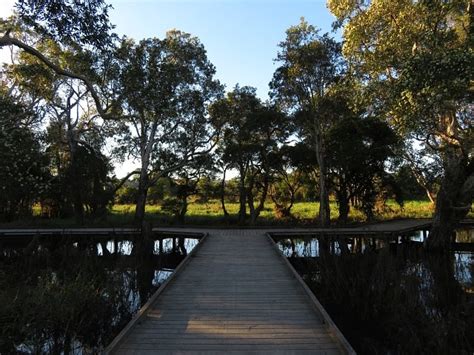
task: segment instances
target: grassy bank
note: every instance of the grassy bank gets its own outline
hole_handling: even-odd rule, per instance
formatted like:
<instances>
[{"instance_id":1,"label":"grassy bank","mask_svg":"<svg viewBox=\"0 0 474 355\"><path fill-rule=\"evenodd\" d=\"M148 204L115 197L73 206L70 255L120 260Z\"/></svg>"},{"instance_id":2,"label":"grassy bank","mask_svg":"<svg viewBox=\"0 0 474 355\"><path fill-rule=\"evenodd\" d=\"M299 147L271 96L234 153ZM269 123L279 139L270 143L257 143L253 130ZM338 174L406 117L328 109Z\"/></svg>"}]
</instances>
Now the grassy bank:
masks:
<instances>
[{"instance_id":1,"label":"grassy bank","mask_svg":"<svg viewBox=\"0 0 474 355\"><path fill-rule=\"evenodd\" d=\"M200 203L195 201L190 203L184 224L192 225L228 226L237 225L238 203L227 203L226 207L230 215L227 221L224 217L219 201L213 200L206 203ZM292 220L279 219L275 215L274 204L268 201L256 224L261 226L270 225L274 226L279 225L283 226L294 225L314 225L319 207L319 202L301 202L294 205L292 212L296 219ZM407 218L431 218L435 208L428 201L406 201L402 208L393 201L388 201L384 209L379 211L375 215L376 221ZM132 226L135 209L135 205L115 204L109 210L105 217L98 219L85 221L85 225L93 227L109 227ZM60 228L78 226L74 218L41 218L39 207L34 209L34 216L6 223L0 223L0 227L10 228L15 227L56 227ZM156 225L178 225L175 218L163 212L160 205L147 205L146 210L146 219ZM349 223L360 223L365 222L365 217L361 211L352 208L349 215ZM338 212L336 202L331 202L331 219L337 223ZM474 218L474 206L467 217Z\"/></svg>"},{"instance_id":2,"label":"grassy bank","mask_svg":"<svg viewBox=\"0 0 474 355\"><path fill-rule=\"evenodd\" d=\"M195 201L190 203L185 223L189 225L221 225L225 226L237 224L238 203L227 203L226 207L231 217L225 220L219 201L213 200L206 203L200 203ZM257 225L313 225L320 204L316 202L301 202L294 205L292 212L297 220L285 220L276 218L273 203L268 202L257 222ZM376 213L376 219L381 221L386 220L405 218L431 218L433 211L433 206L427 201L406 201L402 208L393 201L389 201L384 209ZM85 225L99 227L126 226L133 225L134 205L116 205L112 206L104 218L92 220L86 220ZM63 227L78 226L74 218L41 218L39 207L34 209L34 216L7 223L0 223L1 227ZM177 225L175 218L163 212L160 205L148 205L146 209L147 219L156 225ZM365 221L364 215L358 209L351 209L349 216L350 223L360 223ZM336 222L338 215L337 204L331 201L331 219ZM474 217L472 210L469 216Z\"/></svg>"},{"instance_id":3,"label":"grassy bank","mask_svg":"<svg viewBox=\"0 0 474 355\"><path fill-rule=\"evenodd\" d=\"M377 220L387 220L401 218L431 218L433 211L433 206L427 201L407 201L402 208L393 201L388 201L385 209L376 214ZM223 213L221 207L220 202L215 200L204 203L192 202L189 206L187 216L187 222L194 223L202 221L215 222L223 220ZM315 219L319 206L319 202L301 202L295 204L292 210L293 215L302 223L308 223ZM132 219L135 205L114 205L109 213L114 217ZM260 223L280 221L275 216L274 206L272 202L268 202L265 208L259 217ZM148 217L152 220L168 220L173 219L162 213L160 205L149 205L146 209ZM356 209L351 209L349 216L350 221L355 222L364 222L365 218L362 212ZM226 208L232 219L236 218L239 207L239 203L227 203ZM338 208L336 202L331 202L331 219L336 222L338 215Z\"/></svg>"}]
</instances>

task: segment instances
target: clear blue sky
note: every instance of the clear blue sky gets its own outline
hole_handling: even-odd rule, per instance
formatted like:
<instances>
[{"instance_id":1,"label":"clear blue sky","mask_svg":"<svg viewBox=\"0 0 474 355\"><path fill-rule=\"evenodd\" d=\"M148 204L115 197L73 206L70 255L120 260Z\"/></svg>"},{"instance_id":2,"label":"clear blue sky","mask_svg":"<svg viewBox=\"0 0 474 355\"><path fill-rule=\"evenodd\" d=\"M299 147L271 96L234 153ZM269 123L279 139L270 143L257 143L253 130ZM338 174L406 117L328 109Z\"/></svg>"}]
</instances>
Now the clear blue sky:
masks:
<instances>
[{"instance_id":1,"label":"clear blue sky","mask_svg":"<svg viewBox=\"0 0 474 355\"><path fill-rule=\"evenodd\" d=\"M324 32L331 32L332 16L326 8L326 2L322 0L166 0L142 0L135 1L116 0L108 2L115 8L111 13L111 20L116 26L116 32L120 35L124 34L137 40L149 37L163 37L167 30L174 28L190 33L199 38L207 50L209 59L216 67L218 79L225 84L228 91L236 84L254 86L262 100L267 98L268 84L276 67L273 60L276 56L278 43L285 38L285 30L292 25L297 24L302 16L310 23L318 27Z\"/></svg>"},{"instance_id":2,"label":"clear blue sky","mask_svg":"<svg viewBox=\"0 0 474 355\"><path fill-rule=\"evenodd\" d=\"M277 44L285 39L285 29L298 23L301 17L305 17L307 21L321 29L322 32L331 32L332 16L327 9L325 0L134 0L105 0L115 8L111 12L111 22L116 25L116 32L120 35L126 35L137 40L149 37L163 37L167 30L174 28L190 33L200 38L208 52L208 57L216 67L218 79L225 84L228 91L236 84L255 86L258 90L258 95L263 99L267 98L268 84L276 67L273 61L277 53ZM0 0L0 16L9 16L15 0ZM0 61L8 60L9 51L0 51ZM339 39L340 35L333 34Z\"/></svg>"},{"instance_id":3,"label":"clear blue sky","mask_svg":"<svg viewBox=\"0 0 474 355\"><path fill-rule=\"evenodd\" d=\"M174 28L190 33L200 38L208 52L208 57L216 67L218 79L230 90L237 84L257 87L258 95L265 100L268 96L268 84L276 67L273 61L277 54L277 46L285 37L285 29L298 23L301 17L305 17L308 22L320 28L322 32L331 32L332 16L326 8L326 0L134 0L105 0L115 8L110 12L111 22L116 25L116 32L138 40L149 37L163 37L167 30ZM0 16L8 16L14 4L14 0L0 0ZM128 161L115 167L119 178L134 168L134 162ZM0 62L9 58L9 51L4 50L0 52Z\"/></svg>"}]
</instances>

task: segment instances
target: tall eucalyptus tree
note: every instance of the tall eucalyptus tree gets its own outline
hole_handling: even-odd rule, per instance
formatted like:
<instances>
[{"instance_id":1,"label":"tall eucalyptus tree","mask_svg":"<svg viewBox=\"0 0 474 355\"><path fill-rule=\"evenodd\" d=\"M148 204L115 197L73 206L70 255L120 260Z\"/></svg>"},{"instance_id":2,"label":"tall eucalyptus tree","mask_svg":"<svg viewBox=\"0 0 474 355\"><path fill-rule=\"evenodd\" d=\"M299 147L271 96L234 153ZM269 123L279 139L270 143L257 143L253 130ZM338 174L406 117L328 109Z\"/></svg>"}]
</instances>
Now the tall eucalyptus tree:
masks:
<instances>
[{"instance_id":1,"label":"tall eucalyptus tree","mask_svg":"<svg viewBox=\"0 0 474 355\"><path fill-rule=\"evenodd\" d=\"M302 138L311 145L315 153L319 169L319 184L320 198L319 219L322 226L330 225L327 157L325 137L328 129L331 125L331 119L324 115L321 104L328 89L335 81L341 68L340 45L326 34L320 35L317 29L302 19L298 25L290 27L286 32L286 39L279 44L280 50L276 60L280 65L276 70L270 85L272 98L289 112L293 114L299 112L299 117L305 117L300 126L299 133Z\"/></svg>"},{"instance_id":2,"label":"tall eucalyptus tree","mask_svg":"<svg viewBox=\"0 0 474 355\"><path fill-rule=\"evenodd\" d=\"M124 118L123 133L118 141L120 146L119 151L122 155L127 154L139 161L139 182L135 217L136 223L141 223L145 215L145 206L148 190L160 177L165 176L185 165L196 156L208 152L213 146L214 135L209 123L207 111L208 104L222 93L222 88L218 81L214 79L215 68L208 60L204 47L195 36L175 30L167 32L165 39L150 38L135 44L132 40L124 39L117 53L118 61L117 87L120 88L121 95L119 116Z\"/></svg>"}]
</instances>

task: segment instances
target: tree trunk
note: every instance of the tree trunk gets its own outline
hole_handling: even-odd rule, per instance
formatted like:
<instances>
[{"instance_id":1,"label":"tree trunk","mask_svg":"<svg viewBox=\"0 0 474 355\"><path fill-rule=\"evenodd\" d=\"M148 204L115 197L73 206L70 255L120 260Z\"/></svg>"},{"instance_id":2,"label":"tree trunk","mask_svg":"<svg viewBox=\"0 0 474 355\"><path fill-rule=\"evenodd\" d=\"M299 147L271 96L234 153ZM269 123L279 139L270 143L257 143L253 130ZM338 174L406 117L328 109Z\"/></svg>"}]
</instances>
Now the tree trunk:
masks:
<instances>
[{"instance_id":1,"label":"tree trunk","mask_svg":"<svg viewBox=\"0 0 474 355\"><path fill-rule=\"evenodd\" d=\"M251 214L251 223L255 225L256 221L264 207L268 192L269 184L269 179L268 175L264 175L264 181L259 201L257 208L253 208L253 210Z\"/></svg>"},{"instance_id":2,"label":"tree trunk","mask_svg":"<svg viewBox=\"0 0 474 355\"><path fill-rule=\"evenodd\" d=\"M74 159L71 159L71 165L70 169L71 173L71 182L72 188L74 213L75 217L77 223L81 225L84 223L84 207L82 197L82 193L80 185L80 178L78 172L77 165Z\"/></svg>"},{"instance_id":3,"label":"tree trunk","mask_svg":"<svg viewBox=\"0 0 474 355\"><path fill-rule=\"evenodd\" d=\"M182 203L178 218L179 222L183 224L185 222L185 218L187 211L188 207L188 203L187 200L188 196L186 194L182 196Z\"/></svg>"},{"instance_id":4,"label":"tree trunk","mask_svg":"<svg viewBox=\"0 0 474 355\"><path fill-rule=\"evenodd\" d=\"M321 152L318 155L319 171L320 169L319 180L320 195L319 220L321 227L326 227L330 225L330 216L329 195L327 185L326 174L327 176L327 171L324 158Z\"/></svg>"},{"instance_id":5,"label":"tree trunk","mask_svg":"<svg viewBox=\"0 0 474 355\"><path fill-rule=\"evenodd\" d=\"M222 180L221 183L221 197L220 195L221 200L221 204L224 215L224 216L226 219L229 215L226 209L225 202L225 183L226 173L227 167L224 167Z\"/></svg>"},{"instance_id":6,"label":"tree trunk","mask_svg":"<svg viewBox=\"0 0 474 355\"><path fill-rule=\"evenodd\" d=\"M249 209L249 213L252 225L254 222L255 209L254 202L254 198L253 194L252 187L249 187L247 190L247 195L246 197Z\"/></svg>"},{"instance_id":7,"label":"tree trunk","mask_svg":"<svg viewBox=\"0 0 474 355\"><path fill-rule=\"evenodd\" d=\"M338 218L338 222L342 224L346 224L348 219L348 215L350 210L349 201L349 199L346 192L344 187L341 187L341 190L337 192L338 204L339 214Z\"/></svg>"},{"instance_id":8,"label":"tree trunk","mask_svg":"<svg viewBox=\"0 0 474 355\"><path fill-rule=\"evenodd\" d=\"M326 227L330 225L330 216L329 195L326 181L327 177L327 171L325 155L324 148L322 140L321 131L317 118L315 116L314 121L314 137L315 151L317 160L319 167L319 183L320 193L319 222L321 227Z\"/></svg>"},{"instance_id":9,"label":"tree trunk","mask_svg":"<svg viewBox=\"0 0 474 355\"><path fill-rule=\"evenodd\" d=\"M239 195L239 201L240 205L239 212L239 221L240 223L244 223L246 219L246 202L247 192L245 186L245 171L244 169L240 169L240 174Z\"/></svg>"},{"instance_id":10,"label":"tree trunk","mask_svg":"<svg viewBox=\"0 0 474 355\"><path fill-rule=\"evenodd\" d=\"M148 167L149 167L151 153L154 143L154 138L158 123L154 121L149 137L145 133L144 128L142 127L140 148L141 158L141 164L139 180L139 184L137 194L137 199L134 220L137 226L143 227L142 226L145 216L145 211L146 201L149 185Z\"/></svg>"},{"instance_id":11,"label":"tree trunk","mask_svg":"<svg viewBox=\"0 0 474 355\"><path fill-rule=\"evenodd\" d=\"M146 170L142 168L142 170L140 174L139 183L137 194L136 208L135 213L134 220L137 226L142 226L145 217L145 213L146 201L148 190L148 175Z\"/></svg>"},{"instance_id":12,"label":"tree trunk","mask_svg":"<svg viewBox=\"0 0 474 355\"><path fill-rule=\"evenodd\" d=\"M77 143L74 137L74 133L71 128L68 128L67 135L68 142L70 154L70 166L69 168L70 174L73 204L74 215L77 223L81 225L84 223L84 209L82 195L81 180L78 169L77 164Z\"/></svg>"},{"instance_id":13,"label":"tree trunk","mask_svg":"<svg viewBox=\"0 0 474 355\"><path fill-rule=\"evenodd\" d=\"M330 213L329 198L329 194L327 189L325 168L321 171L320 182L320 199L319 218L321 227L326 227L330 225Z\"/></svg>"},{"instance_id":14,"label":"tree trunk","mask_svg":"<svg viewBox=\"0 0 474 355\"><path fill-rule=\"evenodd\" d=\"M436 207L432 225L429 236L425 242L425 246L431 250L446 252L450 250L451 244L456 227L460 220L466 216L470 209L474 196L474 166L473 161L469 162L469 158L464 156L456 149L451 147L446 150L444 158L445 171L442 183L436 199Z\"/></svg>"}]
</instances>

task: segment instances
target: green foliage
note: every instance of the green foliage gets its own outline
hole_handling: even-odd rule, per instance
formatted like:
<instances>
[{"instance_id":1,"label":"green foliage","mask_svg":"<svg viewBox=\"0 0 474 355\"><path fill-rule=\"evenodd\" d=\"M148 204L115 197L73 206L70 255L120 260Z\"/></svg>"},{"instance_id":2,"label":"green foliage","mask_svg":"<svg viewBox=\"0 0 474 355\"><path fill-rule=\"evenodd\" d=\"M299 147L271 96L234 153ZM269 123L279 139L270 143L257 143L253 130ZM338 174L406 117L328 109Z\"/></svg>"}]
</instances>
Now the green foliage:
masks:
<instances>
[{"instance_id":1,"label":"green foliage","mask_svg":"<svg viewBox=\"0 0 474 355\"><path fill-rule=\"evenodd\" d=\"M130 272L130 263L121 265L120 259L106 261L96 254L97 241L83 241L81 246L74 246L69 241L56 239L44 242L35 239L23 250L4 248L0 260L0 347L0 352L9 354L18 352L18 348L26 352L38 354L47 354L76 353L79 347L90 353L97 353L107 346L130 319L139 306L137 299L137 265L132 266L136 272Z\"/></svg>"},{"instance_id":2,"label":"green foliage","mask_svg":"<svg viewBox=\"0 0 474 355\"><path fill-rule=\"evenodd\" d=\"M126 204L132 204L136 202L137 186L138 185L137 181L127 181L116 191L114 202L117 204L123 205Z\"/></svg>"},{"instance_id":3,"label":"green foliage","mask_svg":"<svg viewBox=\"0 0 474 355\"><path fill-rule=\"evenodd\" d=\"M113 200L114 191L112 179L110 177L112 167L108 158L100 152L100 142L88 132L82 132L81 144L77 141L80 137L75 137L72 141L68 139L71 134L70 126L64 121L52 122L48 128L47 139L48 147L46 152L50 158L51 163L50 167L53 176L50 187L41 202L44 216L56 216L67 217L72 215L75 210L84 208L87 216L95 218L105 216L107 207Z\"/></svg>"},{"instance_id":4,"label":"green foliage","mask_svg":"<svg viewBox=\"0 0 474 355\"><path fill-rule=\"evenodd\" d=\"M391 253L387 247L377 252L366 251L362 254L337 256L333 255L326 255L318 260L299 264L296 258L294 264L338 326L358 353L369 354L392 353L433 353L454 354L467 352L474 348L473 337L473 305L459 283L454 277L456 260L451 256L444 258L416 254L406 250L402 253Z\"/></svg>"},{"instance_id":5,"label":"green foliage","mask_svg":"<svg viewBox=\"0 0 474 355\"><path fill-rule=\"evenodd\" d=\"M223 87L213 77L216 70L207 58L204 47L197 38L177 30L171 30L163 40L156 38L142 40L137 44L125 38L116 52L117 68L114 79L117 90L121 93L117 109L119 116L123 117L121 134L117 136L118 147L115 153L119 156L132 156L140 161L140 174L137 197L136 219L139 224L143 220L146 198L149 189L161 177L165 177L184 167L192 168L196 156L202 156L210 148L213 132L209 122L207 109L210 101L219 96Z\"/></svg>"},{"instance_id":6,"label":"green foliage","mask_svg":"<svg viewBox=\"0 0 474 355\"><path fill-rule=\"evenodd\" d=\"M273 178L274 172L280 163L278 151L279 145L283 144L290 133L288 120L276 107L266 106L257 98L255 88L249 87L241 87L237 86L226 97L215 102L210 109L212 123L221 133L221 138L218 147L218 153L223 166L236 169L239 175L238 182L240 208L239 215L239 220L243 223L247 217L247 204L250 211L251 224L255 221L264 207L270 183Z\"/></svg>"},{"instance_id":7,"label":"green foliage","mask_svg":"<svg viewBox=\"0 0 474 355\"><path fill-rule=\"evenodd\" d=\"M333 177L332 182L338 201L340 205L347 204L342 208L347 208L347 210L340 209L341 218L345 218L343 213L348 213L348 201L356 201L368 219L372 219L377 200L382 200L394 196L390 193L386 196L387 189L391 192L399 192L393 179L385 170L385 164L394 154L394 149L398 143L397 137L387 124L377 119L369 117L362 118L355 116L343 119L336 123L329 132L328 139L328 144L330 173Z\"/></svg>"},{"instance_id":8,"label":"green foliage","mask_svg":"<svg viewBox=\"0 0 474 355\"><path fill-rule=\"evenodd\" d=\"M47 169L47 160L41 149L37 138L28 126L25 126L25 122L29 122L34 114L19 103L15 102L2 88L0 92L0 160L2 164L0 171L0 218L9 220L16 217L30 213L32 205L39 197L44 195L48 187L50 178Z\"/></svg>"},{"instance_id":9,"label":"green foliage","mask_svg":"<svg viewBox=\"0 0 474 355\"><path fill-rule=\"evenodd\" d=\"M105 49L111 42L111 37L110 32L113 28L109 21L109 17L108 13L111 7L102 0L89 0L85 1L69 0L18 0L16 4L16 9L22 21L40 35L68 45L82 46L86 45L93 46L100 49Z\"/></svg>"},{"instance_id":10,"label":"green foliage","mask_svg":"<svg viewBox=\"0 0 474 355\"><path fill-rule=\"evenodd\" d=\"M175 197L170 197L172 198L166 198L161 205L161 211L165 214L172 217L177 217L180 213L182 206L182 201L179 199Z\"/></svg>"},{"instance_id":11,"label":"green foliage","mask_svg":"<svg viewBox=\"0 0 474 355\"><path fill-rule=\"evenodd\" d=\"M474 132L472 122L473 101L474 55L472 40L473 29L472 2L468 0L449 0L419 1L403 0L395 1L381 0L366 2L347 0L337 1L329 0L328 6L338 19L338 25L344 26L344 41L343 52L354 74L364 80L365 92L371 109L383 117L403 136L417 141L423 146L432 150L442 164L442 176L440 188L437 196L435 221L427 244L431 249L449 250L449 236L457 222L467 214L474 199L474 173L473 166Z\"/></svg>"},{"instance_id":12,"label":"green foliage","mask_svg":"<svg viewBox=\"0 0 474 355\"><path fill-rule=\"evenodd\" d=\"M308 23L302 18L298 25L290 27L286 32L286 39L279 44L280 50L276 59L282 65L275 71L273 79L270 85L272 96L291 111L295 110L314 112L318 104L318 100L324 95L324 90L332 84L340 69L340 44L331 39L327 33L321 36L316 28ZM324 120L324 117L318 117L319 120Z\"/></svg>"}]
</instances>

